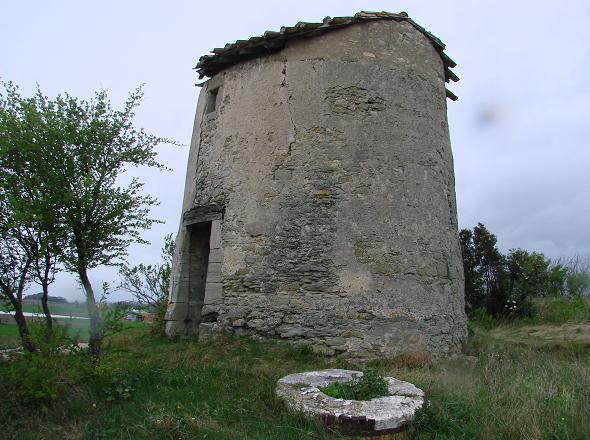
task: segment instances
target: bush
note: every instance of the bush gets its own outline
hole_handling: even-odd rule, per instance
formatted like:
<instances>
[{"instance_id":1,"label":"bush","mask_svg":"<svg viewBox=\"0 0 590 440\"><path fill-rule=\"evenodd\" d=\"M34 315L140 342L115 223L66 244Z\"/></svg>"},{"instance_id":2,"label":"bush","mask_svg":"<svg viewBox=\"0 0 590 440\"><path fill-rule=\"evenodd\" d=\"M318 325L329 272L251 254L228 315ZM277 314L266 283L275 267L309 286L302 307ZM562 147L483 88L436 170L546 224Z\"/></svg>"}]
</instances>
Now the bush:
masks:
<instances>
[{"instance_id":1,"label":"bush","mask_svg":"<svg viewBox=\"0 0 590 440\"><path fill-rule=\"evenodd\" d=\"M319 388L322 392L331 397L352 400L369 400L374 398L388 396L389 394L388 387L385 379L381 376L373 369L368 369L359 377L355 375L347 382L335 382L324 388Z\"/></svg>"},{"instance_id":2,"label":"bush","mask_svg":"<svg viewBox=\"0 0 590 440\"><path fill-rule=\"evenodd\" d=\"M59 394L67 391L93 370L93 365L89 356L80 352L75 340L69 337L66 329L56 326L52 329L48 329L45 325L33 324L31 328L31 337L38 350L34 352L26 352L9 362L0 364L0 393L3 397L4 403L14 405L13 411L19 412L18 406L38 410L45 412Z\"/></svg>"},{"instance_id":3,"label":"bush","mask_svg":"<svg viewBox=\"0 0 590 440\"><path fill-rule=\"evenodd\" d=\"M568 275L566 283L570 296L582 296L586 294L590 288L590 275L585 272L572 272Z\"/></svg>"},{"instance_id":4,"label":"bush","mask_svg":"<svg viewBox=\"0 0 590 440\"><path fill-rule=\"evenodd\" d=\"M139 379L138 375L121 372L116 373L118 374L113 374L109 383L104 389L107 401L111 402L119 400L129 400L132 396L132 395L136 390Z\"/></svg>"},{"instance_id":5,"label":"bush","mask_svg":"<svg viewBox=\"0 0 590 440\"><path fill-rule=\"evenodd\" d=\"M558 324L569 323L590 322L590 303L583 297L575 297L571 298L550 298L537 301L534 305L534 320L540 322L554 323Z\"/></svg>"}]
</instances>

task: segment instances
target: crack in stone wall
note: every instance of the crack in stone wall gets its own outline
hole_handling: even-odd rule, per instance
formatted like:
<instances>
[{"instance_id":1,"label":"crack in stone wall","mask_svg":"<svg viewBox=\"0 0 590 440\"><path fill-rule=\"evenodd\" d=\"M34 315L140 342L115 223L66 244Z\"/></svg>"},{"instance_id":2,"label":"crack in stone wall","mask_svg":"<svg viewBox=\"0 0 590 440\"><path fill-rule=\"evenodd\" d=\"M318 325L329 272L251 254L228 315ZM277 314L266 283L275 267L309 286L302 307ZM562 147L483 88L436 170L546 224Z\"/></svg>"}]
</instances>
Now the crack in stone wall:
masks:
<instances>
[{"instance_id":1,"label":"crack in stone wall","mask_svg":"<svg viewBox=\"0 0 590 440\"><path fill-rule=\"evenodd\" d=\"M295 143L295 139L297 134L297 130L296 125L294 121L293 112L291 105L291 101L292 97L290 90L289 92L287 77L287 70L288 64L286 60L283 63L282 75L281 90L285 95L285 100L292 128L292 133L289 138L288 153L290 155L292 151L293 144Z\"/></svg>"}]
</instances>

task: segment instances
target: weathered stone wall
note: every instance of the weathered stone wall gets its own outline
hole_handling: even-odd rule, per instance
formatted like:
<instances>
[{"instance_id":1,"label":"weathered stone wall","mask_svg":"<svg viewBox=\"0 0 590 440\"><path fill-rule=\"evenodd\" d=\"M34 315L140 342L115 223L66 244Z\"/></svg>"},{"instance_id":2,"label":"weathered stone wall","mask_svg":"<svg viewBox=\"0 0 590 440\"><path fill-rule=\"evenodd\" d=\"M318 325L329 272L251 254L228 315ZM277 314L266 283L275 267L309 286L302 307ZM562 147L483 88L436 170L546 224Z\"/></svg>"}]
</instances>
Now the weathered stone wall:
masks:
<instances>
[{"instance_id":1,"label":"weathered stone wall","mask_svg":"<svg viewBox=\"0 0 590 440\"><path fill-rule=\"evenodd\" d=\"M201 335L222 331L306 341L323 353L365 357L389 356L416 351L446 353L458 350L466 332L463 292L463 277L457 230L453 167L446 112L443 62L429 40L407 22L381 21L351 26L313 38L291 41L281 52L234 65L207 81L199 99L187 174L183 213L196 207L223 206L218 236L214 241L219 271L207 274L207 282L221 282L222 292L205 291L202 311L190 292L190 231L185 217L177 238L167 328L169 335L190 333L197 323ZM212 94L217 87L215 111L208 113Z\"/></svg>"}]
</instances>

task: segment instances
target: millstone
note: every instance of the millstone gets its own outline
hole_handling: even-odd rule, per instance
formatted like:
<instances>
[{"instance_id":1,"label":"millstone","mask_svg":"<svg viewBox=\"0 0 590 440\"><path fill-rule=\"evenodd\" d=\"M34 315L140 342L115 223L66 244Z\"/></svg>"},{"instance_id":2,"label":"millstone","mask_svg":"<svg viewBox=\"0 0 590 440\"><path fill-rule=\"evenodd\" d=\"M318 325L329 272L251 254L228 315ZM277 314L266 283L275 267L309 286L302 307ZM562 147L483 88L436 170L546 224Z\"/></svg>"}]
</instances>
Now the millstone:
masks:
<instances>
[{"instance_id":1,"label":"millstone","mask_svg":"<svg viewBox=\"0 0 590 440\"><path fill-rule=\"evenodd\" d=\"M326 387L335 382L345 382L351 379L353 375L362 376L362 372L358 371L338 369L323 370L292 374L279 379L276 390L277 396L284 400L289 408L295 411L299 411L310 417L322 420L326 425L335 427L344 432L382 434L399 431L415 417L416 411L424 405L424 392L413 384L390 377L385 377L390 395L365 401L352 400L333 398L320 391L319 387Z\"/></svg>"}]
</instances>

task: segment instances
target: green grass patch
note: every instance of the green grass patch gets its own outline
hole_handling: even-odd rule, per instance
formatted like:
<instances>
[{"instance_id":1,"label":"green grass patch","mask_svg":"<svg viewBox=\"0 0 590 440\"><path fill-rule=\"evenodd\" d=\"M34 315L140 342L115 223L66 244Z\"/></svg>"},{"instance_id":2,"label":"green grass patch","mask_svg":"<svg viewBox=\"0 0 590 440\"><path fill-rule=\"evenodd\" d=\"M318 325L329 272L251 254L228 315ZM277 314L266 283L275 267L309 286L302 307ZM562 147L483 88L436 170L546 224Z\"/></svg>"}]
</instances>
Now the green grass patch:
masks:
<instances>
[{"instance_id":1,"label":"green grass patch","mask_svg":"<svg viewBox=\"0 0 590 440\"><path fill-rule=\"evenodd\" d=\"M14 347L20 345L21 340L19 334L17 325L5 324L0 324L0 348L9 348Z\"/></svg>"},{"instance_id":2,"label":"green grass patch","mask_svg":"<svg viewBox=\"0 0 590 440\"><path fill-rule=\"evenodd\" d=\"M187 339L174 342L150 337L148 328L133 328L107 340L100 365L89 367L82 354L58 357L56 364L48 364L56 379L56 395L44 409L19 401L10 382L26 373L21 360L14 363L0 362L0 395L4 396L0 410L0 431L6 439L94 439L98 438L115 439L339 439L340 435L289 411L273 394L277 379L291 373L327 368L346 368L362 370L365 366L319 356L307 349L274 342L230 337L199 342ZM470 356L436 362L382 361L373 365L382 376L390 375L412 382L427 392L428 403L408 430L399 437L408 439L586 439L590 428L590 394L590 351L587 346L573 342L552 347L517 344L492 335L490 331L477 326L467 349ZM34 368L43 368L45 364L40 362Z\"/></svg>"},{"instance_id":3,"label":"green grass patch","mask_svg":"<svg viewBox=\"0 0 590 440\"><path fill-rule=\"evenodd\" d=\"M434 439L586 439L590 430L590 421L587 416L590 410L590 396L587 392L590 386L590 351L588 347L574 342L553 347L540 347L532 345L516 344L493 337L486 330L478 329L471 341L470 353L476 357L447 361L438 365L411 370L392 371L427 391L429 403L419 415L408 434L409 438Z\"/></svg>"},{"instance_id":4,"label":"green grass patch","mask_svg":"<svg viewBox=\"0 0 590 440\"><path fill-rule=\"evenodd\" d=\"M58 319L56 321L58 325L64 327L67 331L68 335L80 342L87 342L89 335L89 320L69 319ZM21 340L16 323L12 324L0 324L0 348L7 348L21 345ZM35 325L35 321L29 321L31 325Z\"/></svg>"},{"instance_id":5,"label":"green grass patch","mask_svg":"<svg viewBox=\"0 0 590 440\"><path fill-rule=\"evenodd\" d=\"M150 337L147 329L134 328L106 341L104 356L94 375L88 375L78 379L71 379L67 369L59 378L59 382L69 384L62 391L58 390L56 397L45 413L40 416L39 409L18 403L0 407L0 430L9 438L123 438L136 439L171 438L241 439L252 438L261 439L340 438L324 431L321 426L289 412L274 395L275 382L280 377L294 371L322 368L344 364L323 358L306 349L273 343L262 343L248 339L232 338L196 343L190 339L174 343ZM0 390L3 395L10 395L9 390ZM0 368L11 368L1 364Z\"/></svg>"}]
</instances>

